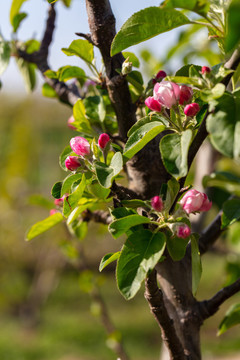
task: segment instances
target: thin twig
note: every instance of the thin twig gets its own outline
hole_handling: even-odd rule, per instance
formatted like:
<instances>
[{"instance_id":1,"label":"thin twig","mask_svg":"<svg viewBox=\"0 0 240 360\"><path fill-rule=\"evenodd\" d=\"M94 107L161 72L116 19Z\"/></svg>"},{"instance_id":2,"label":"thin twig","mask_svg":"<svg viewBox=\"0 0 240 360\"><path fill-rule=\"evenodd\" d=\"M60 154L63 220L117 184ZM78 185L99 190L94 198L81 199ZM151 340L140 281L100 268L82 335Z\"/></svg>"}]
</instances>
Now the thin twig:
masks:
<instances>
[{"instance_id":1,"label":"thin twig","mask_svg":"<svg viewBox=\"0 0 240 360\"><path fill-rule=\"evenodd\" d=\"M221 305L227 300L235 294L240 291L240 278L232 284L223 288L212 297L211 299L200 302L199 304L202 314L203 319L206 319L210 317L216 313Z\"/></svg>"}]
</instances>

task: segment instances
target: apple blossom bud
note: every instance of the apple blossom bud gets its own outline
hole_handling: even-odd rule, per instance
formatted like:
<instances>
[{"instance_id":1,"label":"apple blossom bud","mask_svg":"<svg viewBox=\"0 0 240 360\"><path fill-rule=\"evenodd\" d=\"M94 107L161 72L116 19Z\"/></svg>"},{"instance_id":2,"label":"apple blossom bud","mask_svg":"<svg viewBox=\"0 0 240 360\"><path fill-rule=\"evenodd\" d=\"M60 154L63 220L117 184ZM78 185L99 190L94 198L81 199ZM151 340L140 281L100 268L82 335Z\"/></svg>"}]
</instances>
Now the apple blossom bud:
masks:
<instances>
[{"instance_id":1,"label":"apple blossom bud","mask_svg":"<svg viewBox=\"0 0 240 360\"><path fill-rule=\"evenodd\" d=\"M73 130L76 130L76 127L73 125L71 124L76 121L75 120L73 116L71 116L68 120L67 124L68 122L68 127Z\"/></svg>"},{"instance_id":2,"label":"apple blossom bud","mask_svg":"<svg viewBox=\"0 0 240 360\"><path fill-rule=\"evenodd\" d=\"M54 204L57 206L62 206L63 204L64 198L68 195L66 194L64 195L60 198L54 200Z\"/></svg>"},{"instance_id":3,"label":"apple blossom bud","mask_svg":"<svg viewBox=\"0 0 240 360\"><path fill-rule=\"evenodd\" d=\"M103 133L99 136L98 143L99 147L103 150L104 150L110 140L110 138L108 134L104 133Z\"/></svg>"},{"instance_id":4,"label":"apple blossom bud","mask_svg":"<svg viewBox=\"0 0 240 360\"><path fill-rule=\"evenodd\" d=\"M163 82L155 84L153 94L155 99L159 101L162 105L170 109L172 106L176 105L179 99L180 93L180 86L172 82L167 81L163 81Z\"/></svg>"},{"instance_id":5,"label":"apple blossom bud","mask_svg":"<svg viewBox=\"0 0 240 360\"><path fill-rule=\"evenodd\" d=\"M211 70L208 66L204 66L201 68L201 72L204 76L204 74L212 72L211 71Z\"/></svg>"},{"instance_id":6,"label":"apple blossom bud","mask_svg":"<svg viewBox=\"0 0 240 360\"><path fill-rule=\"evenodd\" d=\"M209 200L206 194L200 192L194 189L191 189L186 193L180 201L180 203L182 206L183 210L184 210L189 214L195 212L200 212L207 211L211 208L212 204Z\"/></svg>"},{"instance_id":7,"label":"apple blossom bud","mask_svg":"<svg viewBox=\"0 0 240 360\"><path fill-rule=\"evenodd\" d=\"M165 71L161 70L160 70L155 77L156 80L162 79L166 77L167 75Z\"/></svg>"},{"instance_id":8,"label":"apple blossom bud","mask_svg":"<svg viewBox=\"0 0 240 360\"><path fill-rule=\"evenodd\" d=\"M193 89L186 85L181 85L180 88L180 92L179 103L180 105L184 105L190 102L191 102L193 94Z\"/></svg>"},{"instance_id":9,"label":"apple blossom bud","mask_svg":"<svg viewBox=\"0 0 240 360\"><path fill-rule=\"evenodd\" d=\"M73 151L78 155L82 156L89 155L90 153L90 145L88 141L85 138L78 136L73 138L70 141L70 145Z\"/></svg>"},{"instance_id":10,"label":"apple blossom bud","mask_svg":"<svg viewBox=\"0 0 240 360\"><path fill-rule=\"evenodd\" d=\"M129 61L129 57L123 62L122 67L122 72L121 70L122 75L126 75L130 73L132 70L132 62Z\"/></svg>"},{"instance_id":11,"label":"apple blossom bud","mask_svg":"<svg viewBox=\"0 0 240 360\"><path fill-rule=\"evenodd\" d=\"M154 210L160 212L163 210L163 202L160 196L154 196L151 200L151 205Z\"/></svg>"},{"instance_id":12,"label":"apple blossom bud","mask_svg":"<svg viewBox=\"0 0 240 360\"><path fill-rule=\"evenodd\" d=\"M191 103L191 104L186 105L184 109L184 114L187 116L192 117L194 116L199 112L200 108L199 104L195 103Z\"/></svg>"},{"instance_id":13,"label":"apple blossom bud","mask_svg":"<svg viewBox=\"0 0 240 360\"><path fill-rule=\"evenodd\" d=\"M68 156L65 161L65 165L68 170L73 171L79 168L81 165L79 158L76 156Z\"/></svg>"},{"instance_id":14,"label":"apple blossom bud","mask_svg":"<svg viewBox=\"0 0 240 360\"><path fill-rule=\"evenodd\" d=\"M190 236L191 232L191 230L189 226L185 224L181 224L176 227L176 235L177 237L185 239L186 238Z\"/></svg>"},{"instance_id":15,"label":"apple blossom bud","mask_svg":"<svg viewBox=\"0 0 240 360\"><path fill-rule=\"evenodd\" d=\"M51 209L49 213L50 216L55 214L58 213L58 210L54 209Z\"/></svg>"},{"instance_id":16,"label":"apple blossom bud","mask_svg":"<svg viewBox=\"0 0 240 360\"><path fill-rule=\"evenodd\" d=\"M145 103L146 105L150 110L160 112L161 110L161 105L158 100L154 99L154 97L153 97L149 96L151 97L146 98Z\"/></svg>"}]
</instances>

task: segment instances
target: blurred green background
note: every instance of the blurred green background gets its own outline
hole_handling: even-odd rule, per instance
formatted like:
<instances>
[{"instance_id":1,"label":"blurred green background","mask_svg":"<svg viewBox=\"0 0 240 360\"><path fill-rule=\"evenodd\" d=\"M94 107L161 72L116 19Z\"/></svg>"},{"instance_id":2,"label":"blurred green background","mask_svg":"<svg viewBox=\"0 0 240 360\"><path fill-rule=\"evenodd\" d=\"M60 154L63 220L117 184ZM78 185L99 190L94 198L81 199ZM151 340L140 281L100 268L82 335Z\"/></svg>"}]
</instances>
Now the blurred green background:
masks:
<instances>
[{"instance_id":1,"label":"blurred green background","mask_svg":"<svg viewBox=\"0 0 240 360\"><path fill-rule=\"evenodd\" d=\"M85 290L88 284L90 271L97 274L100 290L109 309L110 314L117 329L122 335L124 345L131 359L142 359L154 360L159 359L161 333L150 312L142 291L133 300L126 302L117 290L112 267L108 268L99 278L98 267L101 257L107 252L118 250L121 241L113 240L110 236L105 234L102 227L91 225L87 238L81 245L88 263L89 270L85 270L79 281L79 272L76 267L76 258L64 226L60 225L31 242L27 243L23 239L27 228L35 222L48 216L49 209L54 206L50 195L53 182L63 179L64 175L58 164L58 157L62 149L75 133L67 127L67 120L71 113L71 109L52 100L44 99L39 95L23 98L9 97L1 94L0 103L1 192L0 205L0 225L1 229L0 254L0 360L104 360L117 359L112 349L112 340L106 336L99 317L97 305ZM234 300L240 300L238 295L223 306L218 314L208 320L202 329L203 359L230 358L232 354L240 353L240 342L239 325L220 337L216 337L217 327L225 311ZM198 297L202 299L211 297L226 281L225 267L222 254L211 254L204 257L203 262L204 271ZM37 206L38 198L34 195L40 195L46 197L46 208Z\"/></svg>"}]
</instances>

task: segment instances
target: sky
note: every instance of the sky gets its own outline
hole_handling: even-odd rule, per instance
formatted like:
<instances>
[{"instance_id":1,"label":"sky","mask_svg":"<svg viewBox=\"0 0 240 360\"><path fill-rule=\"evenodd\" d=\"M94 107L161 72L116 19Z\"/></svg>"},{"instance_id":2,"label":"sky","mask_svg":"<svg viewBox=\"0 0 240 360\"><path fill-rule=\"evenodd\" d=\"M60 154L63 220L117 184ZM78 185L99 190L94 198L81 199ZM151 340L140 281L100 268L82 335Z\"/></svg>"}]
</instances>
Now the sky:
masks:
<instances>
[{"instance_id":1,"label":"sky","mask_svg":"<svg viewBox=\"0 0 240 360\"><path fill-rule=\"evenodd\" d=\"M49 62L52 69L56 70L60 67L66 65L78 65L84 68L83 63L75 57L67 57L60 49L64 47L68 47L73 40L80 38L75 35L75 32L89 33L89 30L85 5L85 0L72 0L72 6L68 10L59 0L56 4L57 17L54 35L54 40L51 46L50 51ZM44 27L47 15L48 5L47 0L27 0L22 6L21 11L28 13L28 17L21 24L17 34L18 39L24 41L33 38L40 40L44 31ZM111 4L113 12L116 18L116 26L118 31L123 24L133 13L146 7L159 5L160 0L111 0ZM141 47L146 47L150 49L158 56L176 41L179 30L177 29L166 34L160 35L143 43L128 49L137 53ZM22 95L25 91L24 84L13 59L11 59L9 66L2 76L1 79L3 86L1 92L17 92ZM1 0L0 25L0 32L3 36L5 40L11 40L13 36L9 19L10 8L12 0ZM43 83L40 79L39 84Z\"/></svg>"}]
</instances>

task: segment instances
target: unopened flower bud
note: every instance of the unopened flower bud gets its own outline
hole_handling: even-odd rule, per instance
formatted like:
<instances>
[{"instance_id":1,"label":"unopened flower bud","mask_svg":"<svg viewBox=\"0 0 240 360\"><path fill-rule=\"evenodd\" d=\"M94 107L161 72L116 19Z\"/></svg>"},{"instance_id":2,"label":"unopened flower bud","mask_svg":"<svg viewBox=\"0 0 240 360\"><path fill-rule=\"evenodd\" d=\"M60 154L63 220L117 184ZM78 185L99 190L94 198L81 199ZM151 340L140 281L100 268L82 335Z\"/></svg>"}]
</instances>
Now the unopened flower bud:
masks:
<instances>
[{"instance_id":1,"label":"unopened flower bud","mask_svg":"<svg viewBox=\"0 0 240 360\"><path fill-rule=\"evenodd\" d=\"M181 224L176 227L176 235L177 237L185 239L186 238L190 236L191 232L191 230L189 226L185 224Z\"/></svg>"},{"instance_id":2,"label":"unopened flower bud","mask_svg":"<svg viewBox=\"0 0 240 360\"><path fill-rule=\"evenodd\" d=\"M73 138L70 141L70 145L73 151L78 155L82 156L89 155L90 153L90 145L88 141L85 138L78 136Z\"/></svg>"},{"instance_id":3,"label":"unopened flower bud","mask_svg":"<svg viewBox=\"0 0 240 360\"><path fill-rule=\"evenodd\" d=\"M200 192L194 189L191 189L186 193L180 201L180 203L183 209L184 210L189 214L195 212L202 212L210 210L212 203L208 198L206 194Z\"/></svg>"},{"instance_id":4,"label":"unopened flower bud","mask_svg":"<svg viewBox=\"0 0 240 360\"><path fill-rule=\"evenodd\" d=\"M191 104L186 105L184 109L184 114L187 116L192 117L194 116L199 112L200 108L199 104L195 103L191 103Z\"/></svg>"},{"instance_id":5,"label":"unopened flower bud","mask_svg":"<svg viewBox=\"0 0 240 360\"><path fill-rule=\"evenodd\" d=\"M165 71L161 70L160 70L155 77L156 80L159 80L165 78L167 75Z\"/></svg>"},{"instance_id":6,"label":"unopened flower bud","mask_svg":"<svg viewBox=\"0 0 240 360\"><path fill-rule=\"evenodd\" d=\"M71 116L68 120L68 122L67 123L69 128L73 130L76 130L76 128L73 124L72 126L72 123L75 122L75 120L73 116Z\"/></svg>"},{"instance_id":7,"label":"unopened flower bud","mask_svg":"<svg viewBox=\"0 0 240 360\"><path fill-rule=\"evenodd\" d=\"M132 70L132 62L129 61L129 57L123 62L122 67L122 72L121 70L122 75L126 75L130 73Z\"/></svg>"},{"instance_id":8,"label":"unopened flower bud","mask_svg":"<svg viewBox=\"0 0 240 360\"><path fill-rule=\"evenodd\" d=\"M161 212L163 209L163 202L161 197L159 196L154 196L151 200L151 205L154 210L158 212Z\"/></svg>"},{"instance_id":9,"label":"unopened flower bud","mask_svg":"<svg viewBox=\"0 0 240 360\"><path fill-rule=\"evenodd\" d=\"M184 105L190 102L191 102L193 94L193 89L186 85L182 85L181 84L180 89L179 104L182 105Z\"/></svg>"},{"instance_id":10,"label":"unopened flower bud","mask_svg":"<svg viewBox=\"0 0 240 360\"><path fill-rule=\"evenodd\" d=\"M62 206L63 204L64 198L68 195L66 194L64 195L60 198L54 200L54 204L57 206Z\"/></svg>"},{"instance_id":11,"label":"unopened flower bud","mask_svg":"<svg viewBox=\"0 0 240 360\"><path fill-rule=\"evenodd\" d=\"M201 72L204 76L204 74L212 72L211 71L211 70L208 66L204 66L201 68Z\"/></svg>"},{"instance_id":12,"label":"unopened flower bud","mask_svg":"<svg viewBox=\"0 0 240 360\"><path fill-rule=\"evenodd\" d=\"M51 209L49 213L50 216L55 214L58 213L58 210L54 209Z\"/></svg>"},{"instance_id":13,"label":"unopened flower bud","mask_svg":"<svg viewBox=\"0 0 240 360\"><path fill-rule=\"evenodd\" d=\"M104 150L108 143L109 143L110 139L109 135L105 133L102 133L99 137L98 142L98 146L99 144L100 149Z\"/></svg>"},{"instance_id":14,"label":"unopened flower bud","mask_svg":"<svg viewBox=\"0 0 240 360\"><path fill-rule=\"evenodd\" d=\"M149 96L151 97L146 98L145 103L146 105L150 110L160 112L161 110L161 105L158 100L157 100L153 97Z\"/></svg>"},{"instance_id":15,"label":"unopened flower bud","mask_svg":"<svg viewBox=\"0 0 240 360\"><path fill-rule=\"evenodd\" d=\"M81 165L79 158L76 156L68 156L65 161L65 165L68 170L73 171L74 171L80 167Z\"/></svg>"},{"instance_id":16,"label":"unopened flower bud","mask_svg":"<svg viewBox=\"0 0 240 360\"><path fill-rule=\"evenodd\" d=\"M167 81L163 81L163 82L155 84L153 94L155 99L159 101L162 105L170 109L173 106L177 104L179 99L180 93L180 86L172 82Z\"/></svg>"}]
</instances>

